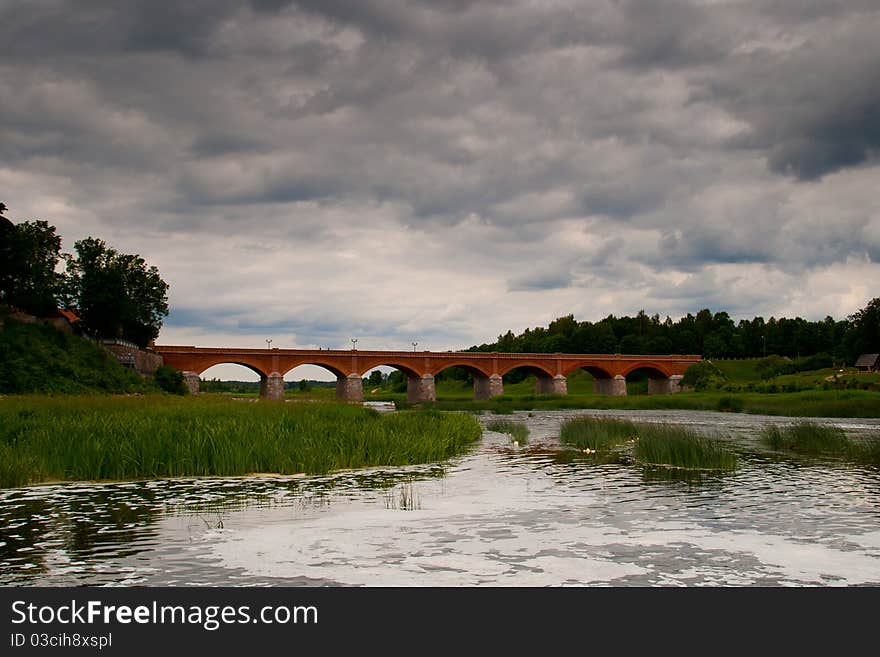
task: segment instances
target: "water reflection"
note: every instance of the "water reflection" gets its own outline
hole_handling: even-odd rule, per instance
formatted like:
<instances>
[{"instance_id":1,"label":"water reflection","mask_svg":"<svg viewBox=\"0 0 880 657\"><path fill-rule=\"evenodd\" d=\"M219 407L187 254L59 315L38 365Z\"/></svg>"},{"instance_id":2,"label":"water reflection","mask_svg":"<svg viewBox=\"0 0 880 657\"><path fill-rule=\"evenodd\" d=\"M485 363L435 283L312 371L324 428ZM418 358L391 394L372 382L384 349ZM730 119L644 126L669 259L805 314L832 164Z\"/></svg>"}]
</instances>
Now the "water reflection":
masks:
<instances>
[{"instance_id":1,"label":"water reflection","mask_svg":"<svg viewBox=\"0 0 880 657\"><path fill-rule=\"evenodd\" d=\"M158 523L170 517L183 519L187 533L224 528L226 517L252 510L282 507L301 513L330 507L332 501L340 502L359 496L366 490L395 491L416 479L442 477L445 469L437 464L396 471L349 472L323 477L197 478L119 483L50 485L0 490L0 584L65 583L51 581L55 573L64 572L67 577L91 576L91 564L102 570L101 562L124 560L152 551L167 538ZM403 492L404 508L414 505L413 493ZM101 576L100 583L114 583L112 572L109 577ZM386 497L393 498L398 492L389 492Z\"/></svg>"},{"instance_id":2,"label":"water reflection","mask_svg":"<svg viewBox=\"0 0 880 657\"><path fill-rule=\"evenodd\" d=\"M828 459L782 458L764 449L755 437L764 423L792 420L716 413L559 411L516 414L531 430L528 446L515 447L506 435L488 432L473 453L444 465L383 468L316 477L203 478L109 484L50 485L0 491L0 583L48 585L99 584L189 585L196 584L280 584L409 585L544 584L683 585L880 584L880 473L875 469ZM634 417L637 421L680 422L707 433L721 431L740 459L738 469L729 473L699 473L638 466L625 451L589 455L558 445L558 429L564 418L585 414ZM852 432L880 429L877 420L840 420Z\"/></svg>"}]
</instances>

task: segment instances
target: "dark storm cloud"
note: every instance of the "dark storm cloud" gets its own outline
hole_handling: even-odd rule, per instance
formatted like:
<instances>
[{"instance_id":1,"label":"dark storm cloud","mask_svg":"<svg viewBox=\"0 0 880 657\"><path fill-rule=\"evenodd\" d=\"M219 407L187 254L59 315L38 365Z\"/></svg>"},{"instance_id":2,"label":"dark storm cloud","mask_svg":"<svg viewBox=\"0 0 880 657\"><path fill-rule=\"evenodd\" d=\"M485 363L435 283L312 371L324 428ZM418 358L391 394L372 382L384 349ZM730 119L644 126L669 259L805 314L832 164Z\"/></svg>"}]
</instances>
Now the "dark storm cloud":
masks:
<instances>
[{"instance_id":1,"label":"dark storm cloud","mask_svg":"<svg viewBox=\"0 0 880 657\"><path fill-rule=\"evenodd\" d=\"M151 0L121 0L117 2L103 2L99 0L79 0L74 3L59 1L38 2L10 0L0 10L0 33L3 37L0 52L7 55L46 57L52 50L73 54L138 50L172 50L193 54L203 50L220 21L236 10L237 2L219 0L209 0L162 3L161 7Z\"/></svg>"},{"instance_id":2,"label":"dark storm cloud","mask_svg":"<svg viewBox=\"0 0 880 657\"><path fill-rule=\"evenodd\" d=\"M806 42L786 52L777 54L753 53L737 57L710 82L707 93L750 124L751 129L735 139L734 143L763 151L772 170L804 180L816 179L833 172L865 163L875 158L880 147L880 78L876 73L880 68L880 46L877 39L880 19L876 13L859 21L854 17L852 24L816 34Z\"/></svg>"},{"instance_id":3,"label":"dark storm cloud","mask_svg":"<svg viewBox=\"0 0 880 657\"><path fill-rule=\"evenodd\" d=\"M556 270L533 271L530 267L528 271L509 282L508 287L509 291L527 291L559 289L568 287L572 282L572 273L566 269Z\"/></svg>"},{"instance_id":4,"label":"dark storm cloud","mask_svg":"<svg viewBox=\"0 0 880 657\"><path fill-rule=\"evenodd\" d=\"M9 0L0 4L0 181L5 202L61 212L79 233L105 224L124 237L203 240L180 257L206 258L224 248L230 266L255 269L256 254L269 253L276 268L305 254L330 260L322 280L345 278L335 291L338 298L373 281L374 266L391 251L399 266L430 263L432 275L411 285L462 275L459 295L437 288L438 302L394 318L420 317L408 331L424 330L434 312L449 326L465 323L476 291L465 281L471 272L498 294L574 296L595 284L611 300L665 292L670 284L650 278L672 271L697 279L706 267L765 267L790 274L879 257L880 221L875 191L880 134L880 9L875 0L603 0L585 1L200 0L196 2ZM722 294L730 278L720 278L710 292L689 291L673 299L708 300ZM369 325L369 303L348 319L339 310L332 325ZM307 305L295 275L284 288L299 311ZM289 319L304 331L330 331L291 312ZM274 328L272 316L256 314L252 329ZM254 298L221 300L246 314ZM195 284L178 306L197 308ZM177 325L201 323L197 313L177 315ZM254 285L269 273L261 270L246 279ZM737 298L754 300L743 283ZM395 334L394 322L381 323L382 330Z\"/></svg>"}]
</instances>

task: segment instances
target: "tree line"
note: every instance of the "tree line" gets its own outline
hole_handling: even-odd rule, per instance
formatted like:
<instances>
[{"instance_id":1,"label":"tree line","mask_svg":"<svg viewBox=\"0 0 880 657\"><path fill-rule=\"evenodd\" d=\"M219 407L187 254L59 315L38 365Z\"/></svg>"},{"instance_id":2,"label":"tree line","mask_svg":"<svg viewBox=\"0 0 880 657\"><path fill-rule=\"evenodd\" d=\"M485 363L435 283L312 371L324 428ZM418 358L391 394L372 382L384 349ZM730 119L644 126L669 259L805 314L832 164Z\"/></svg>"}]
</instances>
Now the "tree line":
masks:
<instances>
[{"instance_id":1,"label":"tree line","mask_svg":"<svg viewBox=\"0 0 880 657\"><path fill-rule=\"evenodd\" d=\"M0 304L42 317L52 314L59 308L74 310L79 319L76 325L80 331L97 338L115 338L127 340L143 347L157 337L163 321L169 313L167 295L169 286L160 276L156 266L148 266L142 257L117 251L98 238L90 237L74 242L74 254L61 252L62 241L54 226L43 220L14 223L4 216L8 207L0 202ZM63 271L58 271L61 261L64 265Z\"/></svg>"},{"instance_id":2,"label":"tree line","mask_svg":"<svg viewBox=\"0 0 880 657\"><path fill-rule=\"evenodd\" d=\"M772 355L797 358L827 353L834 362L852 364L860 354L880 352L880 297L873 299L862 309L845 319L837 320L829 316L820 321L811 321L801 318L772 317L767 320L760 316L735 322L727 312L713 312L708 308L673 321L669 316L662 320L657 314L649 317L643 309L635 316L616 316L612 314L597 322L577 321L572 314L553 320L548 326L527 329L518 335L509 330L492 343L471 347L472 351L493 351L518 353L675 354L695 354L710 358L760 358Z\"/></svg>"}]
</instances>

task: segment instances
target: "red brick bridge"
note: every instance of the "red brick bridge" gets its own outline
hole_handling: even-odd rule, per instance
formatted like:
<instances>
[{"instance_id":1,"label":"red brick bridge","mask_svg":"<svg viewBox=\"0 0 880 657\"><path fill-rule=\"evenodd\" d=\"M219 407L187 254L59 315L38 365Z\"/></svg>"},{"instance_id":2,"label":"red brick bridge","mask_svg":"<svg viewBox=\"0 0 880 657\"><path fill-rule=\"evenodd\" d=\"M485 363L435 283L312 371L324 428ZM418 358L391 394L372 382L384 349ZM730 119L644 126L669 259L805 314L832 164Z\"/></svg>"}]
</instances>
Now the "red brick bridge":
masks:
<instances>
[{"instance_id":1,"label":"red brick bridge","mask_svg":"<svg viewBox=\"0 0 880 657\"><path fill-rule=\"evenodd\" d=\"M649 377L648 394L668 394L680 391L680 380L688 367L702 358L694 355L653 356L649 355L529 354L472 352L436 352L332 350L203 348L188 346L155 346L154 350L163 357L164 363L183 372L191 392L198 392L200 374L210 367L220 364L240 364L256 372L261 378L260 396L271 399L282 399L284 394L283 374L300 365L322 366L337 376L337 398L350 401L363 400L362 377L377 366L390 366L403 372L407 378L408 401L432 401L436 400L434 376L451 366L465 368L474 375L474 399L486 399L503 394L502 375L521 367L536 376L536 394L567 394L567 376L580 368L595 376L594 392L615 395L626 395L626 376L637 370L644 370Z\"/></svg>"}]
</instances>

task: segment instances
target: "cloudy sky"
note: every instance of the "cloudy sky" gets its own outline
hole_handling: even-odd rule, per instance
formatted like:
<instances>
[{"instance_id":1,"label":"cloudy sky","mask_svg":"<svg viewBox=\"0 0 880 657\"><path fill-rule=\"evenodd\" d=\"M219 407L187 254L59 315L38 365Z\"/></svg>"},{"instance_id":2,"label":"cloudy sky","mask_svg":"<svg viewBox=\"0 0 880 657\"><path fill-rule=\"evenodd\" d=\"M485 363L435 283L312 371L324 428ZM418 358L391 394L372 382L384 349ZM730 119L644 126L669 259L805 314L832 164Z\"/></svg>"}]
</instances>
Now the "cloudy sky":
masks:
<instances>
[{"instance_id":1,"label":"cloudy sky","mask_svg":"<svg viewBox=\"0 0 880 657\"><path fill-rule=\"evenodd\" d=\"M877 0L301 0L155 2L151 0L0 0L0 195L14 221L43 218L57 226L67 249L87 234L102 237L119 250L143 255L169 281L171 313L158 341L178 344L260 346L345 348L357 336L359 348L455 348L490 341L509 328L517 332L572 312L579 321L644 310L674 317L706 307L739 316L846 316L880 293L880 11Z\"/></svg>"}]
</instances>

